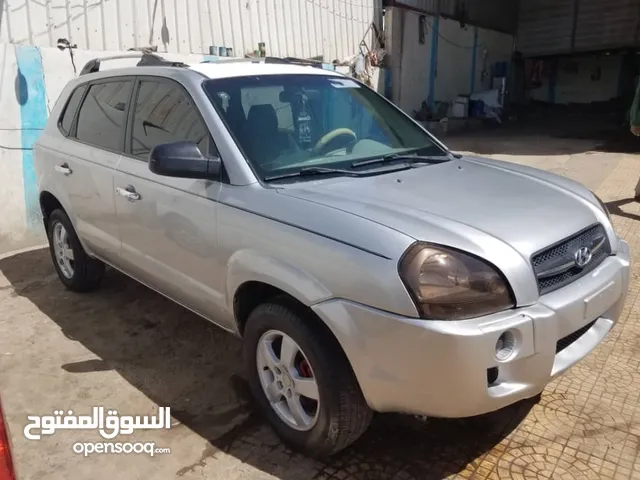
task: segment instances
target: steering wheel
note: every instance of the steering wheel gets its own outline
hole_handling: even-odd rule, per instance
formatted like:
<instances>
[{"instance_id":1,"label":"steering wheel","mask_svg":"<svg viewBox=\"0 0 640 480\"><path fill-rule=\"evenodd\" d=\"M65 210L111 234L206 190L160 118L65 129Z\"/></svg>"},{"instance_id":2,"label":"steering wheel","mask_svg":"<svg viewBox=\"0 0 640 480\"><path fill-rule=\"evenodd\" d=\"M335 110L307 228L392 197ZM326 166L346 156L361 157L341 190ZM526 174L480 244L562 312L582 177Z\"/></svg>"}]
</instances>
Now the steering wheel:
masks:
<instances>
[{"instance_id":1,"label":"steering wheel","mask_svg":"<svg viewBox=\"0 0 640 480\"><path fill-rule=\"evenodd\" d=\"M338 138L342 138L344 142L345 146L357 139L357 135L351 130L347 128L338 128L329 132L322 137L316 144L313 148L313 152L317 155L320 155L334 140Z\"/></svg>"}]
</instances>

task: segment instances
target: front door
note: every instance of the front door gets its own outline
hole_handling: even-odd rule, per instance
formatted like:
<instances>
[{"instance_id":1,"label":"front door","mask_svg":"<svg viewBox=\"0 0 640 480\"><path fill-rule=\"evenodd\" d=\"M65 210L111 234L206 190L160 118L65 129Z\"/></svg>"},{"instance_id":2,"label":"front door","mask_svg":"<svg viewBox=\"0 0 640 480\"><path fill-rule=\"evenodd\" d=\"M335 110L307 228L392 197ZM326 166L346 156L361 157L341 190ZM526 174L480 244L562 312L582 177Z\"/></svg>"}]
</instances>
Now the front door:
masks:
<instances>
[{"instance_id":1,"label":"front door","mask_svg":"<svg viewBox=\"0 0 640 480\"><path fill-rule=\"evenodd\" d=\"M141 281L197 312L215 320L224 303L223 292L223 270L216 260L216 223L217 201L221 185L217 182L159 176L148 170L148 159L151 149L156 145L178 141L194 141L204 154L215 154L215 148L209 132L190 96L182 86L173 80L150 77L139 77L125 150L114 174L116 206L121 242L121 258L126 270Z\"/></svg>"}]
</instances>

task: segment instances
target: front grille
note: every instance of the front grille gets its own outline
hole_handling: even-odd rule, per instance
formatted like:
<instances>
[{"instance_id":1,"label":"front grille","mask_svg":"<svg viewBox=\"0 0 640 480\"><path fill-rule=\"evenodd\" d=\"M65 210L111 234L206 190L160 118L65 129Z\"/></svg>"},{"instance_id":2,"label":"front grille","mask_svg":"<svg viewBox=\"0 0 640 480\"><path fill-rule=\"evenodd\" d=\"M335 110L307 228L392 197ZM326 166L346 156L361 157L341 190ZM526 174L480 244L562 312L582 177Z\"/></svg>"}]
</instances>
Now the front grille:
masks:
<instances>
[{"instance_id":1,"label":"front grille","mask_svg":"<svg viewBox=\"0 0 640 480\"><path fill-rule=\"evenodd\" d=\"M556 347L556 355L562 351L578 340L580 338L597 322L595 320L576 331L564 337L557 342Z\"/></svg>"},{"instance_id":2,"label":"front grille","mask_svg":"<svg viewBox=\"0 0 640 480\"><path fill-rule=\"evenodd\" d=\"M597 224L532 256L532 265L537 278L540 295L554 291L582 277L600 265L605 258L611 255L611 247L603 225ZM591 260L580 268L576 262L576 253L585 246L591 253Z\"/></svg>"}]
</instances>

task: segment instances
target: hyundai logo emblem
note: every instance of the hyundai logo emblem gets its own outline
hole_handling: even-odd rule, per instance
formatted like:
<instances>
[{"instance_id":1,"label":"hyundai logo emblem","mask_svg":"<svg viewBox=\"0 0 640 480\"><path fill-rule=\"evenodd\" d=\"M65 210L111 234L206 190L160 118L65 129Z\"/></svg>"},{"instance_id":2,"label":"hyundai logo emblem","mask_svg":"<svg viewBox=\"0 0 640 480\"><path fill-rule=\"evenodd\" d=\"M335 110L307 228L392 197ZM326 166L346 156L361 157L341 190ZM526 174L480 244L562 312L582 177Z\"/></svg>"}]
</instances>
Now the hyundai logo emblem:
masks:
<instances>
[{"instance_id":1,"label":"hyundai logo emblem","mask_svg":"<svg viewBox=\"0 0 640 480\"><path fill-rule=\"evenodd\" d=\"M582 268L586 266L590 262L592 258L592 254L591 250L587 247L583 247L575 252L574 257L575 263L578 267Z\"/></svg>"}]
</instances>

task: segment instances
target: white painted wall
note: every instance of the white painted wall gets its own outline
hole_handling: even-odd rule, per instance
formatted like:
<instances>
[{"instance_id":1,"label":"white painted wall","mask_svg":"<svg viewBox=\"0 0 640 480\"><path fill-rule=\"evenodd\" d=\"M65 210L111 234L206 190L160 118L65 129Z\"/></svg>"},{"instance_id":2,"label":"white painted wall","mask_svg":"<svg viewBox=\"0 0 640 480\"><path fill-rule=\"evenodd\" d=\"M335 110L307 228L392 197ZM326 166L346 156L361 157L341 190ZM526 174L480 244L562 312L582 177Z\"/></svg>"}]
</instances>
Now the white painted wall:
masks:
<instances>
[{"instance_id":1,"label":"white painted wall","mask_svg":"<svg viewBox=\"0 0 640 480\"><path fill-rule=\"evenodd\" d=\"M473 49L474 27L468 26L463 29L458 22L441 18L439 28L440 37L438 41L438 61L435 85L435 101L451 101L461 94L469 94L470 92ZM431 19L429 23L434 24Z\"/></svg>"},{"instance_id":2,"label":"white painted wall","mask_svg":"<svg viewBox=\"0 0 640 480\"><path fill-rule=\"evenodd\" d=\"M15 87L17 64L13 46L0 43L0 113L0 177L0 246L4 244L19 244L24 241L26 234L26 217L22 171L20 105L16 98Z\"/></svg>"},{"instance_id":3,"label":"white painted wall","mask_svg":"<svg viewBox=\"0 0 640 480\"><path fill-rule=\"evenodd\" d=\"M514 42L514 37L504 33L496 31L484 29L478 29L478 42L479 46L478 53L478 58L476 64L476 75L475 90L479 91L492 88L490 76L488 76L482 81L481 74L484 67L483 60L486 51L486 65L489 75L491 66L497 62L510 61L513 52Z\"/></svg>"},{"instance_id":4,"label":"white painted wall","mask_svg":"<svg viewBox=\"0 0 640 480\"><path fill-rule=\"evenodd\" d=\"M393 78L394 102L409 114L413 109L418 110L422 101L427 99L429 86L429 65L431 53L431 29L424 44L419 44L418 29L418 16L401 9L393 8L396 19L393 32L394 37L394 55L392 59ZM404 13L404 19L400 18Z\"/></svg>"},{"instance_id":5,"label":"white painted wall","mask_svg":"<svg viewBox=\"0 0 640 480\"><path fill-rule=\"evenodd\" d=\"M419 16L417 12L392 7L389 12L387 36L390 47L394 101L408 113L419 109L422 101L427 100L429 91L431 52L434 35L433 31L434 17L427 16L427 33L424 44L419 44ZM459 22L442 18L439 24L438 57L434 96L436 101L451 102L459 95L471 93L474 35L474 26L461 28ZM510 61L513 48L513 36L504 33L478 28L478 44L475 77L475 92L491 88L490 81L491 65L501 61ZM482 72L485 67L485 52L487 75L483 80Z\"/></svg>"},{"instance_id":6,"label":"white painted wall","mask_svg":"<svg viewBox=\"0 0 640 480\"><path fill-rule=\"evenodd\" d=\"M619 55L595 55L579 57L569 57L559 59L558 69L555 87L555 104L561 104L599 102L611 100L617 97L622 59ZM550 76L544 75L541 87L530 91L530 95L532 99L545 102L550 102ZM599 79L597 75L598 69L600 73Z\"/></svg>"}]
</instances>

